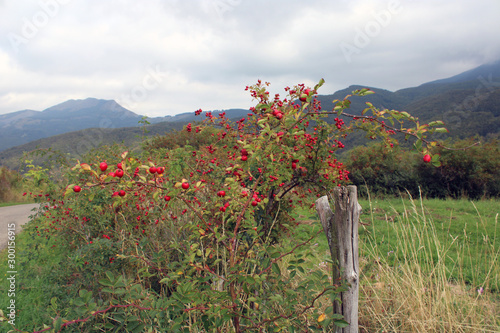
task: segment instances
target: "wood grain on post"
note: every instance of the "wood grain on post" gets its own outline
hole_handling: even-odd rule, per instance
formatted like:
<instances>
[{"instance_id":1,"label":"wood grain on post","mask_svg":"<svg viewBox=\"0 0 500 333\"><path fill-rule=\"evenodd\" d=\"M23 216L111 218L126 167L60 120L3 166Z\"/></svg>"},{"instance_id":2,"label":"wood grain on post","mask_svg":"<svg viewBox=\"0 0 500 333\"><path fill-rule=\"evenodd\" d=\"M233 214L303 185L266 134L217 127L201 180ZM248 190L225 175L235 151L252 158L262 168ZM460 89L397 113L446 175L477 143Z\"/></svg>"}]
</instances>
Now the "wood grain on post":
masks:
<instances>
[{"instance_id":1,"label":"wood grain on post","mask_svg":"<svg viewBox=\"0 0 500 333\"><path fill-rule=\"evenodd\" d=\"M358 333L358 308L359 286L359 261L358 238L358 225L361 208L357 199L357 190L356 186L349 186L347 187L338 187L333 190L333 199L335 207L334 213L331 210L327 196L323 196L316 201L316 207L324 231L327 237L333 263L333 272L332 276L334 284L345 280L350 285L349 290L340 294L341 302L333 301L334 313L343 315L349 326L344 328L337 328L336 332L341 333Z\"/></svg>"}]
</instances>

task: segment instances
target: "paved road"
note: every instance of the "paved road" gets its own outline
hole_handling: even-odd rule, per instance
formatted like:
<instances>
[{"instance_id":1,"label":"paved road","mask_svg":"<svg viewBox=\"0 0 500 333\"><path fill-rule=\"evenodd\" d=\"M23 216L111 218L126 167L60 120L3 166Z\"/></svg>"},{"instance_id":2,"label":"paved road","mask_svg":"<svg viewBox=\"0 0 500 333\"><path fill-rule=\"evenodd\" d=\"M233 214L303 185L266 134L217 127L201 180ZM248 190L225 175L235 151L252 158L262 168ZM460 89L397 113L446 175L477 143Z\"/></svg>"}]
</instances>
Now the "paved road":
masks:
<instances>
[{"instance_id":1,"label":"paved road","mask_svg":"<svg viewBox=\"0 0 500 333\"><path fill-rule=\"evenodd\" d=\"M40 204L25 204L23 205L19 205L4 207L0 207L0 251L4 249L7 245L8 239L8 233L9 225L15 224L15 232L18 233L22 230L21 226L29 221L29 216L34 214L33 208L38 208Z\"/></svg>"}]
</instances>

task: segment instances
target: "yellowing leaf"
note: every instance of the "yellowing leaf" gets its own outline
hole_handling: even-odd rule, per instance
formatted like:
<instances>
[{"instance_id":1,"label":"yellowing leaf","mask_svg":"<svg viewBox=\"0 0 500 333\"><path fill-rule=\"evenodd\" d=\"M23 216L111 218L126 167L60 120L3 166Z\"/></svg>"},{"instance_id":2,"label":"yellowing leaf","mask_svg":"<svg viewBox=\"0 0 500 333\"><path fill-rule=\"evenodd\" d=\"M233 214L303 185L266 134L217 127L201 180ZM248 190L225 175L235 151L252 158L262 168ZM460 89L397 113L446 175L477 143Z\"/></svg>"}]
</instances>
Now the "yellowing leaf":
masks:
<instances>
[{"instance_id":1,"label":"yellowing leaf","mask_svg":"<svg viewBox=\"0 0 500 333\"><path fill-rule=\"evenodd\" d=\"M448 130L445 128L436 128L435 131L437 133L448 133Z\"/></svg>"},{"instance_id":2,"label":"yellowing leaf","mask_svg":"<svg viewBox=\"0 0 500 333\"><path fill-rule=\"evenodd\" d=\"M201 229L199 229L199 234L200 232L201 236L204 236L205 234L205 230Z\"/></svg>"},{"instance_id":3,"label":"yellowing leaf","mask_svg":"<svg viewBox=\"0 0 500 333\"><path fill-rule=\"evenodd\" d=\"M318 318L318 322L321 322L325 320L326 316L325 314L321 314Z\"/></svg>"},{"instance_id":4,"label":"yellowing leaf","mask_svg":"<svg viewBox=\"0 0 500 333\"><path fill-rule=\"evenodd\" d=\"M79 165L81 166L81 168L87 171L91 170L91 169L90 165L86 164L87 163L83 163Z\"/></svg>"},{"instance_id":5,"label":"yellowing leaf","mask_svg":"<svg viewBox=\"0 0 500 333\"><path fill-rule=\"evenodd\" d=\"M76 184L71 184L67 186L65 192L63 196L65 197L69 194L73 192L73 188L75 185Z\"/></svg>"}]
</instances>

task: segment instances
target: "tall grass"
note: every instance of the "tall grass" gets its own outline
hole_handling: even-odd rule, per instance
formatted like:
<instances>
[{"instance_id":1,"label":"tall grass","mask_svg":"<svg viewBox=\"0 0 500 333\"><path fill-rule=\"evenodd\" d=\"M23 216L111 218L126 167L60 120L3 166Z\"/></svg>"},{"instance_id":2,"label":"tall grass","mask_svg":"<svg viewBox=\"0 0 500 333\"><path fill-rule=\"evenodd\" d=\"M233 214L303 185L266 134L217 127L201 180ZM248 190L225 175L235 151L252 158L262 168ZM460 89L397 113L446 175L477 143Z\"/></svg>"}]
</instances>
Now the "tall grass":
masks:
<instances>
[{"instance_id":1,"label":"tall grass","mask_svg":"<svg viewBox=\"0 0 500 333\"><path fill-rule=\"evenodd\" d=\"M370 202L370 224L365 231L367 235L360 238L360 269L362 274L360 288L360 327L363 332L500 332L500 312L498 290L500 270L499 265L500 250L496 238L496 232L498 225L498 212L494 218L494 230L487 230L485 222L477 210L475 222L478 233L470 233L463 225L463 235L459 236L448 232L431 217L422 199L418 202L410 199L409 204L404 203L404 209L401 213L395 209L381 222L374 218L372 202ZM470 275L467 271L477 273Z\"/></svg>"}]
</instances>

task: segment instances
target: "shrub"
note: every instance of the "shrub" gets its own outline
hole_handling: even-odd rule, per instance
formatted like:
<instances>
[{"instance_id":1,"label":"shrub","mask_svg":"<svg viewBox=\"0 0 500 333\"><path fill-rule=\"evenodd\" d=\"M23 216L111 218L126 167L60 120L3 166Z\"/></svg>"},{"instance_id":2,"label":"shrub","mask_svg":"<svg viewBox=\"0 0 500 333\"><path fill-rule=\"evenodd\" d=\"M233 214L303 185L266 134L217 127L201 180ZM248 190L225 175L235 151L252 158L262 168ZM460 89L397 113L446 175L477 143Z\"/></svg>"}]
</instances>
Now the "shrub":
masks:
<instances>
[{"instance_id":1,"label":"shrub","mask_svg":"<svg viewBox=\"0 0 500 333\"><path fill-rule=\"evenodd\" d=\"M349 152L346 161L346 167L350 172L350 179L352 183L358 187L358 192L361 197L367 197L368 191L373 194L380 196L389 195L393 196L398 195L402 192L408 191L413 195L418 194L419 179L415 169L421 155L414 152L403 151L398 145L389 150L385 145L375 144L367 146L360 146L353 149Z\"/></svg>"},{"instance_id":2,"label":"shrub","mask_svg":"<svg viewBox=\"0 0 500 333\"><path fill-rule=\"evenodd\" d=\"M384 145L376 144L357 147L350 151L346 160L346 167L350 172L350 181L359 187L360 196L366 196L367 189L373 194L378 196L391 195L397 195L402 192L408 192L413 196L423 195L432 198L454 198L467 197L473 199L496 197L500 196L500 150L498 141L494 140L480 144L474 144L478 141L470 139L447 144L446 148L440 146L433 149L434 156L440 156L440 166L436 167L423 161L420 153L413 151L404 151L396 146L392 149L388 149Z\"/></svg>"},{"instance_id":3,"label":"shrub","mask_svg":"<svg viewBox=\"0 0 500 333\"><path fill-rule=\"evenodd\" d=\"M460 140L448 146L452 149L437 148L436 153L441 155L441 161L442 165L438 168L432 168L422 163L419 164L417 170L419 177L419 181L425 194L431 197L437 197L442 198L446 197L459 198L463 196L473 199L477 199L485 197L496 197L500 196L500 149L499 142L495 140L479 144L474 144L478 141L472 138L467 140Z\"/></svg>"},{"instance_id":4,"label":"shrub","mask_svg":"<svg viewBox=\"0 0 500 333\"><path fill-rule=\"evenodd\" d=\"M366 130L372 137L379 136L389 145L393 143L392 135L398 130L385 124L385 120L415 122L410 115L392 110L379 110L369 104L362 117L357 116L349 127L338 119L331 125L323 120L330 114L340 114L351 105L348 98L336 102L332 111L324 111L314 97L322 81L313 90L302 85L284 89L287 95L283 100L278 94L271 96L264 82L247 88L257 103L246 117L232 123L222 115L215 117L208 113L203 125L188 124L178 136L190 140L196 147L181 141L174 143L157 139L145 157L114 147L105 153L97 151L77 163L66 175L69 184L64 191L64 198L48 198L50 205L37 234L52 233L71 248L70 265L79 271L82 280L76 286L93 277L88 287L81 289L71 302L74 306L67 318L83 318L63 323L61 319L52 324L56 330L73 324L82 329L142 331L145 327L169 327L173 331L205 331L210 329L242 331L279 330L299 331L304 329L320 331L331 324L347 325L322 304L331 304L337 293L345 288L341 281L331 284L326 273L320 269L305 267L316 232L309 231L305 240L290 242L296 224L290 213L295 207L313 208L316 197L348 182L349 175L344 165L335 158L335 151L343 148L342 139L356 129ZM417 128L411 133L424 143L426 131ZM370 94L368 89L352 92L360 96Z\"/></svg>"}]
</instances>

